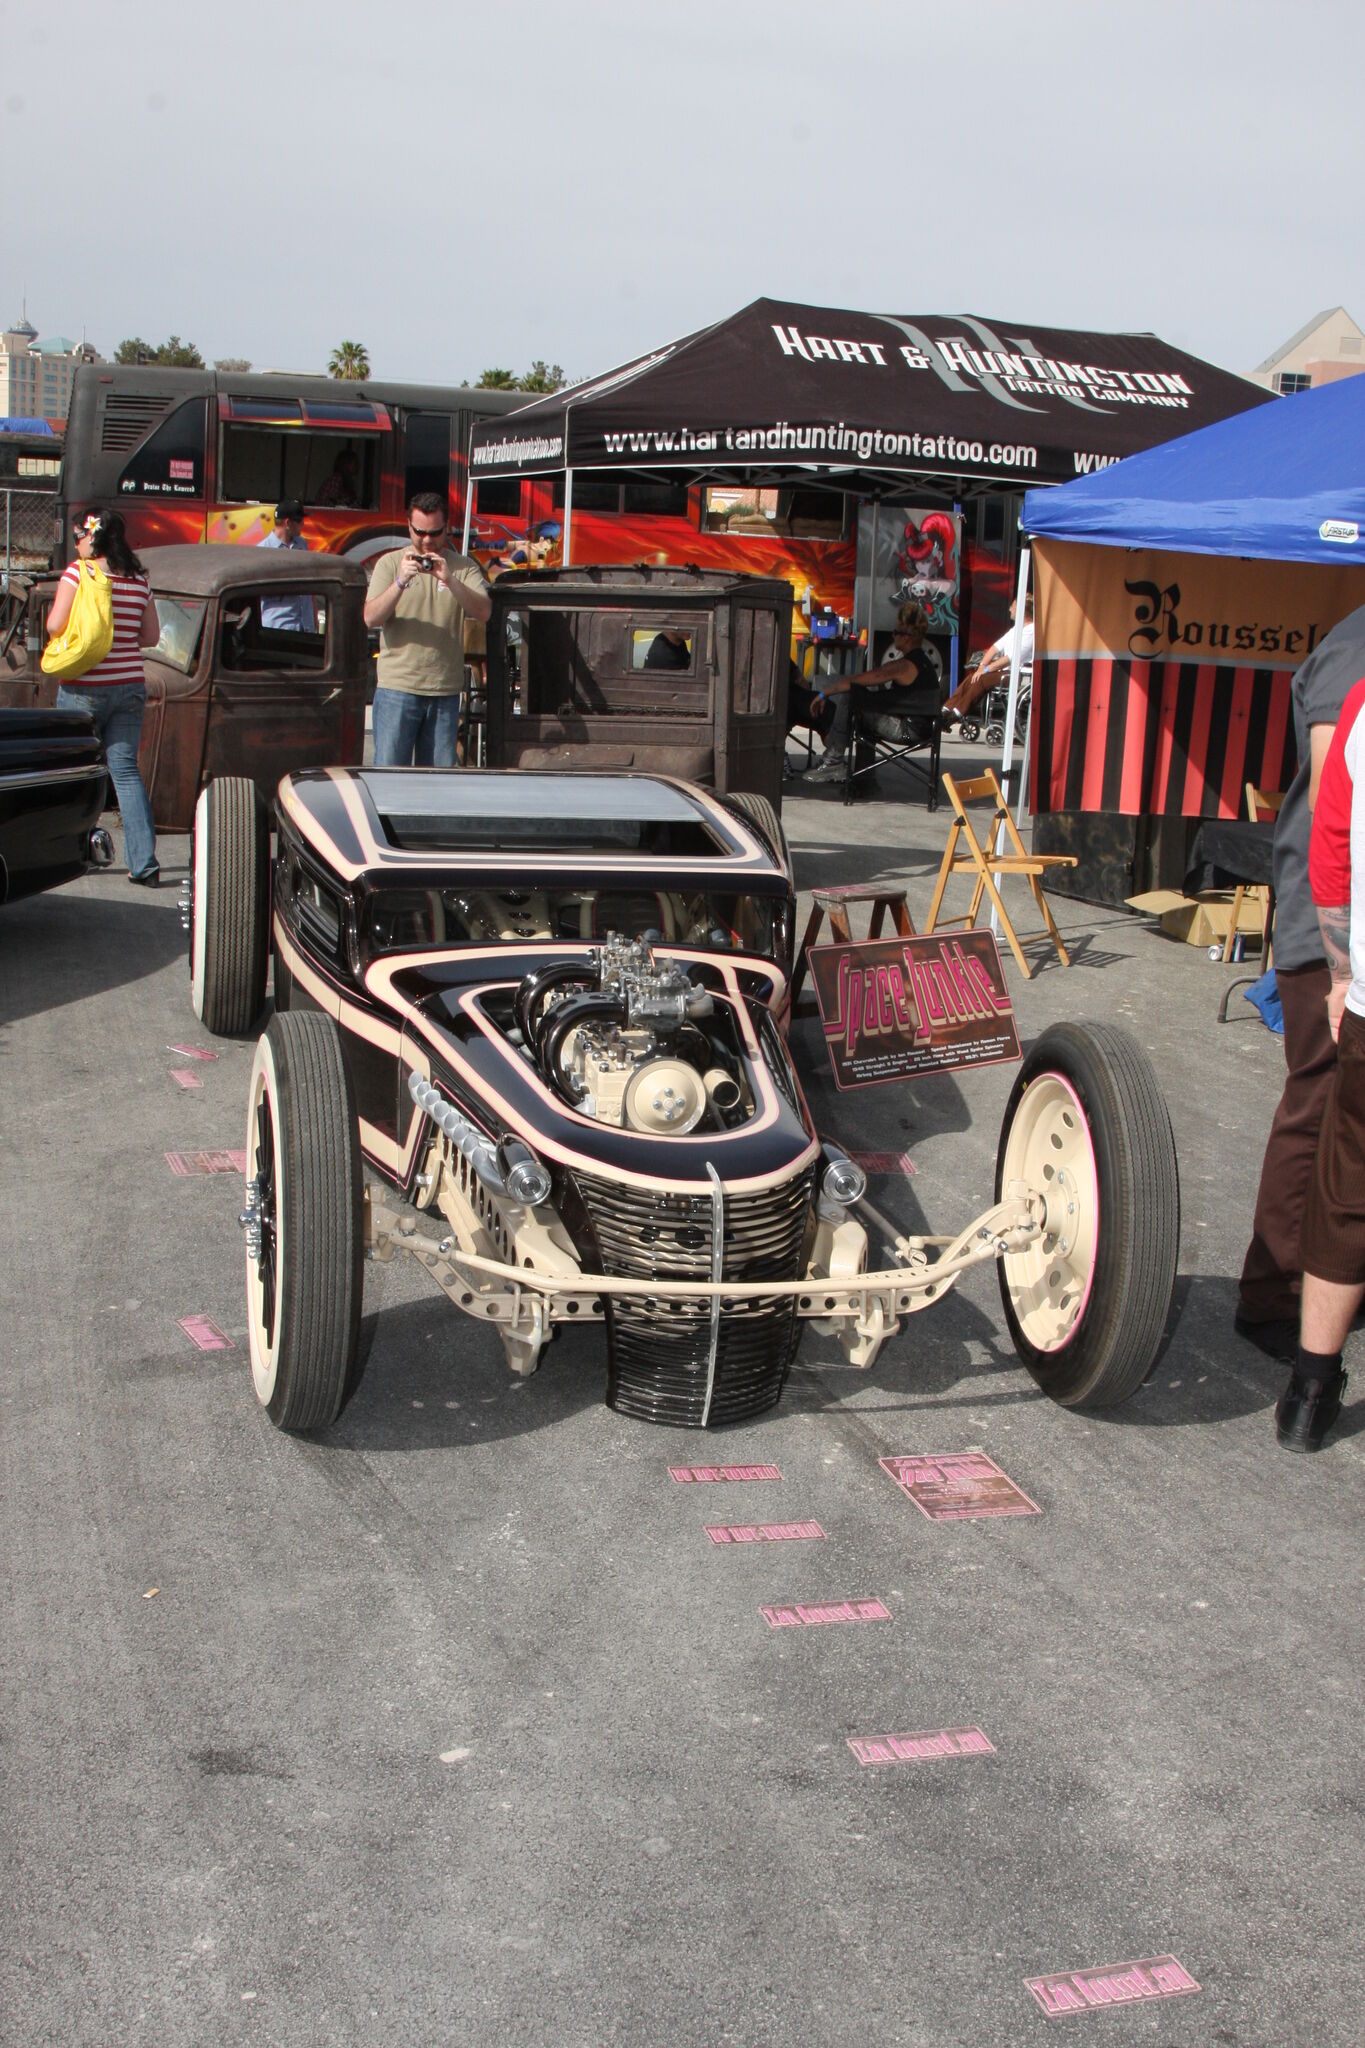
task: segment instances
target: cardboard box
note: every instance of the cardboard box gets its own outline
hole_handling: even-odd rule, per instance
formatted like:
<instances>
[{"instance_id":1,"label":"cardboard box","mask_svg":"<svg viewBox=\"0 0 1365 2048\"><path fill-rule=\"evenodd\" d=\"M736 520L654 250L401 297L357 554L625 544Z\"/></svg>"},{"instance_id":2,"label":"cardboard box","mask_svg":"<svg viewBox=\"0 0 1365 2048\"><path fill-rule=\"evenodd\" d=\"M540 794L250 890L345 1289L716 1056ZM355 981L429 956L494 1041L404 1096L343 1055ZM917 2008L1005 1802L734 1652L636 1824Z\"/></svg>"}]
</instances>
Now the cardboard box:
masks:
<instances>
[{"instance_id":1,"label":"cardboard box","mask_svg":"<svg viewBox=\"0 0 1365 2048\"><path fill-rule=\"evenodd\" d=\"M1128 905L1144 914L1159 917L1163 930L1186 943L1204 948L1226 941L1231 919L1233 891L1190 898L1174 890L1157 890L1127 899ZM1243 898L1238 919L1238 932L1248 937L1260 937L1263 926L1262 901L1258 893L1249 889Z\"/></svg>"}]
</instances>

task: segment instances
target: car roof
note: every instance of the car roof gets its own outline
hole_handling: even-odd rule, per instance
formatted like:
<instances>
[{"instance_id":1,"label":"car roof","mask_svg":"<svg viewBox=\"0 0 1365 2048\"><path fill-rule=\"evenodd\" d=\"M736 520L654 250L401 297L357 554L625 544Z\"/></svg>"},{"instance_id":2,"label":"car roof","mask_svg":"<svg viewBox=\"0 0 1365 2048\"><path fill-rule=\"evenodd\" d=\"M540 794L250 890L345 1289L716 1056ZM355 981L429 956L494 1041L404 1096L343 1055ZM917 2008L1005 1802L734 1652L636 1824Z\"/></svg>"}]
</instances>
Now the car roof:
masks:
<instances>
[{"instance_id":1,"label":"car roof","mask_svg":"<svg viewBox=\"0 0 1365 2048\"><path fill-rule=\"evenodd\" d=\"M227 543L206 543L143 548L138 554L154 590L206 597L242 583L306 583L312 586L367 586L366 568L349 558L325 552L267 548Z\"/></svg>"},{"instance_id":2,"label":"car roof","mask_svg":"<svg viewBox=\"0 0 1365 2048\"><path fill-rule=\"evenodd\" d=\"M788 887L786 874L762 839L714 793L668 777L624 771L532 772L517 770L327 769L304 771L285 778L279 793L280 810L341 876L394 879L418 869L452 869L473 875L531 869L542 877L602 869L656 870L674 882L705 888L750 889L765 883Z\"/></svg>"}]
</instances>

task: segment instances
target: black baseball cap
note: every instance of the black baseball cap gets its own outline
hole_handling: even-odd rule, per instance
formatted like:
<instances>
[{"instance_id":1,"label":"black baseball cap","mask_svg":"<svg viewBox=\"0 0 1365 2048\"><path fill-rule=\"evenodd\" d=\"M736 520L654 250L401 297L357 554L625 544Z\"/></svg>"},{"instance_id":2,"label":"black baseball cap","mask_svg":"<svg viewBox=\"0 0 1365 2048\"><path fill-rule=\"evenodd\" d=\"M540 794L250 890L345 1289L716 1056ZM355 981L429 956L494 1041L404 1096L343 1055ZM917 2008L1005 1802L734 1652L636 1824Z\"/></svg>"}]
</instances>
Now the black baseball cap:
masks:
<instances>
[{"instance_id":1,"label":"black baseball cap","mask_svg":"<svg viewBox=\"0 0 1365 2048\"><path fill-rule=\"evenodd\" d=\"M302 502L296 498L287 498L280 501L275 508L275 521L291 520L302 521L305 517Z\"/></svg>"}]
</instances>

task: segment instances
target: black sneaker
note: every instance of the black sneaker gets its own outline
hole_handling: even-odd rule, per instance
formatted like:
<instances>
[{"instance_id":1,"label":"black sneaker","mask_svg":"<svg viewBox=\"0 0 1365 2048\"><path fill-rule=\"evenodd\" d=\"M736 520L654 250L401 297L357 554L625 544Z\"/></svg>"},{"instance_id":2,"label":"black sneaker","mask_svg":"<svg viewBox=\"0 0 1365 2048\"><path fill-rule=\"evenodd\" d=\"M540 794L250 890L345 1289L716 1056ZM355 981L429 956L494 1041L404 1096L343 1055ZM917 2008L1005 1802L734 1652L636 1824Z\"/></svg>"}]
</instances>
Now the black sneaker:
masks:
<instances>
[{"instance_id":1,"label":"black sneaker","mask_svg":"<svg viewBox=\"0 0 1365 2048\"><path fill-rule=\"evenodd\" d=\"M803 780L808 784L842 784L847 778L847 763L845 754L831 754L827 752L818 765L806 774Z\"/></svg>"},{"instance_id":2,"label":"black sneaker","mask_svg":"<svg viewBox=\"0 0 1365 2048\"><path fill-rule=\"evenodd\" d=\"M1302 1380L1296 1368L1275 1410L1277 1442L1286 1449L1298 1452L1316 1452L1321 1448L1324 1436L1338 1418L1348 1375L1338 1368L1323 1380Z\"/></svg>"}]
</instances>

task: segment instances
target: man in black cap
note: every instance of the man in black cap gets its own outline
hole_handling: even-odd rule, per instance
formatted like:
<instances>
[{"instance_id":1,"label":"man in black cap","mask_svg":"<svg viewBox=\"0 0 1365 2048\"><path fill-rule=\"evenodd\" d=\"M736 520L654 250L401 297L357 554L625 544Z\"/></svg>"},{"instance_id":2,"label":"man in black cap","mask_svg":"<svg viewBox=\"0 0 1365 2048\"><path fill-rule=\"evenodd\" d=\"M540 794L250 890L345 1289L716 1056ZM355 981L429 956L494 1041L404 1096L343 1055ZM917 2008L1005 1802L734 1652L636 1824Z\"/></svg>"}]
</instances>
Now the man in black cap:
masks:
<instances>
[{"instance_id":1,"label":"man in black cap","mask_svg":"<svg viewBox=\"0 0 1365 2048\"><path fill-rule=\"evenodd\" d=\"M304 594L284 597L263 598L261 602L261 624L265 629L308 632L316 631L316 613L312 598ZM308 542L303 538L304 508L298 498L286 498L276 506L274 530L258 544L263 548L308 552Z\"/></svg>"}]
</instances>

